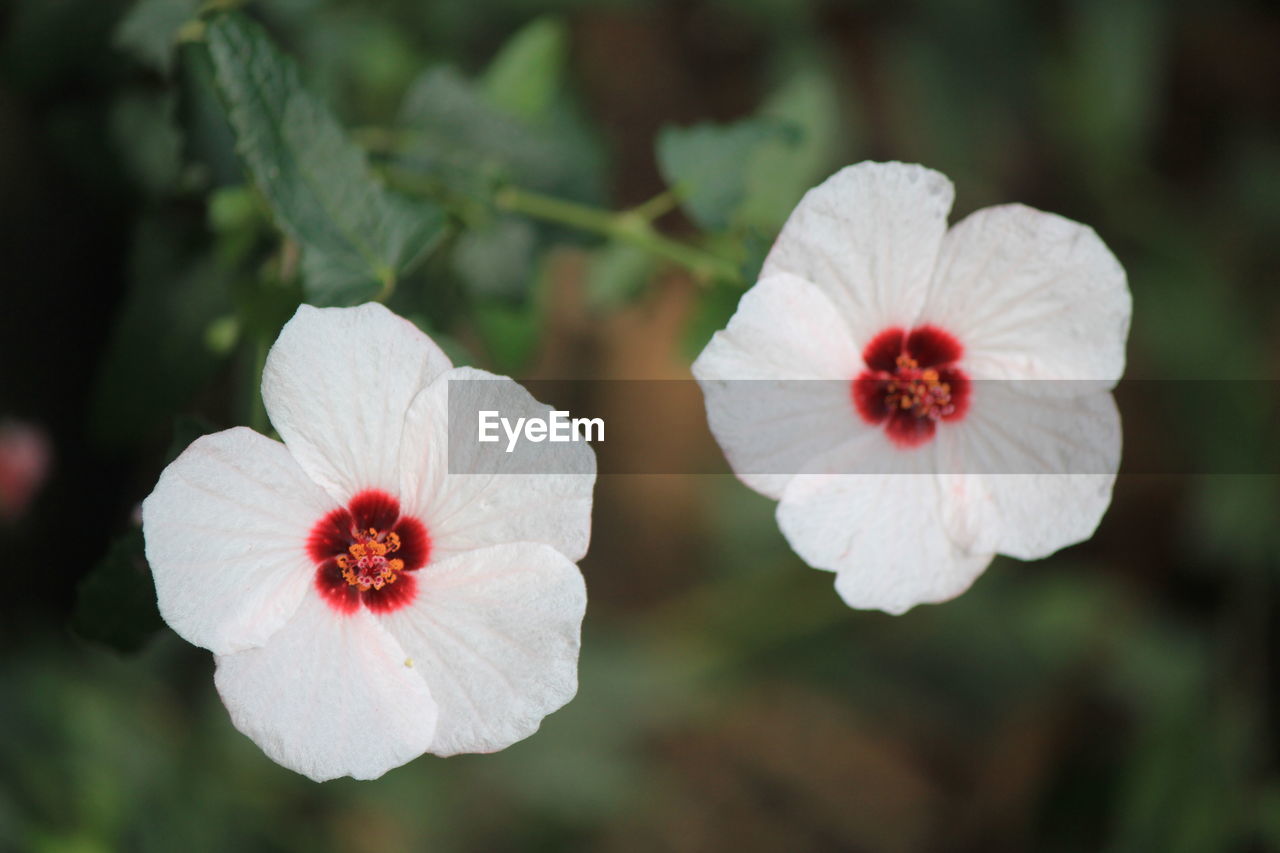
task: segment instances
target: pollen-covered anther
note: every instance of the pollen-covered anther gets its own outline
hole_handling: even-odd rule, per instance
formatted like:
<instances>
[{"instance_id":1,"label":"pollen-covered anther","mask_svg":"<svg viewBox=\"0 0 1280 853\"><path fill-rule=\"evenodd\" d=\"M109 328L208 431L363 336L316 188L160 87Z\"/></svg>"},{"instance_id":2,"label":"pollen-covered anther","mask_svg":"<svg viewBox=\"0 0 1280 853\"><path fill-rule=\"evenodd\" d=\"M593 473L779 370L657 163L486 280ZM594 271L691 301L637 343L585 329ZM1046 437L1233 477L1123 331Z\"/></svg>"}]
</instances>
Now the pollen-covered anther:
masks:
<instances>
[{"instance_id":1,"label":"pollen-covered anther","mask_svg":"<svg viewBox=\"0 0 1280 853\"><path fill-rule=\"evenodd\" d=\"M921 369L917 361L907 354L900 354L896 360L896 369L885 388L885 402L887 407L901 409L915 416L938 420L953 414L956 410L951 399L951 385L942 380L938 370L932 367Z\"/></svg>"},{"instance_id":2,"label":"pollen-covered anther","mask_svg":"<svg viewBox=\"0 0 1280 853\"><path fill-rule=\"evenodd\" d=\"M400 572L404 570L404 561L400 559L388 559L386 555L399 550L401 546L400 537L394 532L381 533L373 527L356 533L356 540L349 545L347 554L339 555L336 562L344 580L362 592L372 589L379 590L397 580Z\"/></svg>"}]
</instances>

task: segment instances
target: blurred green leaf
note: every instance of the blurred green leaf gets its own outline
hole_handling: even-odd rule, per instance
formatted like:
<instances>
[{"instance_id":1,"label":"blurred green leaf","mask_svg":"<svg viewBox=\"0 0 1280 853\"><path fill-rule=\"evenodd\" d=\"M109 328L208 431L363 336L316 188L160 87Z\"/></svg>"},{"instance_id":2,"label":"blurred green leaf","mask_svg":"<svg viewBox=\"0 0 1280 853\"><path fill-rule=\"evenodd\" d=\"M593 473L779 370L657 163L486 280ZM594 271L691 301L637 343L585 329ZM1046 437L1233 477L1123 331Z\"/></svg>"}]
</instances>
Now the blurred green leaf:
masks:
<instances>
[{"instance_id":1,"label":"blurred green leaf","mask_svg":"<svg viewBox=\"0 0 1280 853\"><path fill-rule=\"evenodd\" d=\"M533 122L546 114L560 88L568 50L567 32L562 22L542 17L525 26L508 41L486 70L483 80L484 91L491 104L513 116Z\"/></svg>"},{"instance_id":2,"label":"blurred green leaf","mask_svg":"<svg viewBox=\"0 0 1280 853\"><path fill-rule=\"evenodd\" d=\"M180 222L157 215L143 221L135 233L129 294L112 330L106 353L100 368L91 419L95 435L107 445L126 445L145 440L158 428L162 428L174 411L183 407L211 376L220 359L205 346L205 331L213 320L229 311L231 304L223 270L209 252L188 252L195 230L185 228Z\"/></svg>"},{"instance_id":3,"label":"blurred green leaf","mask_svg":"<svg viewBox=\"0 0 1280 853\"><path fill-rule=\"evenodd\" d=\"M475 326L493 363L493 368L499 373L518 377L534 354L540 338L540 317L536 304L529 303L513 305L505 301L481 300L476 303L473 314Z\"/></svg>"},{"instance_id":4,"label":"blurred green leaf","mask_svg":"<svg viewBox=\"0 0 1280 853\"><path fill-rule=\"evenodd\" d=\"M1140 716L1124 770L1110 850L1120 853L1159 850L1172 853L1240 849L1249 806L1238 797L1249 771L1251 748L1261 737L1232 695L1216 688L1220 674L1203 638L1172 621L1154 619L1125 638L1117 681Z\"/></svg>"},{"instance_id":5,"label":"blurred green leaf","mask_svg":"<svg viewBox=\"0 0 1280 853\"><path fill-rule=\"evenodd\" d=\"M774 135L762 141L754 151L747 167L745 197L737 215L743 223L761 230L769 237L764 241L766 251L772 239L806 191L826 178L834 168L840 135L840 99L829 77L815 66L797 71L775 91L757 113L758 117L794 129L794 133ZM757 264L746 281L754 281Z\"/></svg>"},{"instance_id":6,"label":"blurred green leaf","mask_svg":"<svg viewBox=\"0 0 1280 853\"><path fill-rule=\"evenodd\" d=\"M652 255L630 244L611 242L591 256L586 273L587 299L590 307L598 311L607 312L622 306L640 294L656 267L656 262Z\"/></svg>"},{"instance_id":7,"label":"blurred green leaf","mask_svg":"<svg viewBox=\"0 0 1280 853\"><path fill-rule=\"evenodd\" d=\"M310 90L330 104L349 122L379 124L394 112L407 87L422 66L414 33L388 17L383 9L373 4L343 4L323 3L296 14L302 19L282 30L288 34ZM263 14L274 23L282 17L278 1L263 9Z\"/></svg>"},{"instance_id":8,"label":"blurred green leaf","mask_svg":"<svg viewBox=\"0 0 1280 853\"><path fill-rule=\"evenodd\" d=\"M505 182L583 202L597 202L603 196L603 157L597 140L566 105L557 104L543 120L535 124L510 115L492 104L479 87L454 69L442 66L426 70L411 87L402 106L399 122L407 137L396 165L426 175L448 190L459 194L487 199L495 187Z\"/></svg>"},{"instance_id":9,"label":"blurred green leaf","mask_svg":"<svg viewBox=\"0 0 1280 853\"><path fill-rule=\"evenodd\" d=\"M138 0L121 20L114 33L113 40L115 46L129 53L143 63L167 75L172 67L176 36L179 29L196 15L199 0Z\"/></svg>"},{"instance_id":10,"label":"blurred green leaf","mask_svg":"<svg viewBox=\"0 0 1280 853\"><path fill-rule=\"evenodd\" d=\"M664 179L680 193L683 206L702 227L711 230L725 230L731 225L747 196L750 165L754 157L766 142L783 138L796 142L797 136L794 128L767 120L749 119L728 125L706 123L684 128L670 126L662 129L657 139L657 160Z\"/></svg>"},{"instance_id":11,"label":"blurred green leaf","mask_svg":"<svg viewBox=\"0 0 1280 853\"><path fill-rule=\"evenodd\" d=\"M739 273L739 279L744 286L749 286L757 280L764 261L772 247L776 235L786 215L785 213L781 221L769 228L748 224L744 224L734 230L709 235L706 242L706 249L714 255L734 259Z\"/></svg>"},{"instance_id":12,"label":"blurred green leaf","mask_svg":"<svg viewBox=\"0 0 1280 853\"><path fill-rule=\"evenodd\" d=\"M1089 162L1091 172L1110 175L1117 169L1133 170L1137 150L1153 126L1158 104L1162 53L1166 40L1163 15L1157 0L1078 0L1068 5L1068 53L1063 62L1048 67L1045 79L1045 118L1053 132L1062 136L1074 149L1073 153Z\"/></svg>"},{"instance_id":13,"label":"blurred green leaf","mask_svg":"<svg viewBox=\"0 0 1280 853\"><path fill-rule=\"evenodd\" d=\"M173 103L171 97L137 94L127 94L115 102L111 114L111 131L116 150L138 184L155 194L171 192L177 187L181 166L181 135L172 121Z\"/></svg>"},{"instance_id":14,"label":"blurred green leaf","mask_svg":"<svg viewBox=\"0 0 1280 853\"><path fill-rule=\"evenodd\" d=\"M1191 544L1195 545L1209 558L1203 568L1219 578L1223 575L1225 566L1233 566L1244 572L1261 572L1271 555L1280 554L1280 530L1274 521L1280 517L1280 485L1274 477L1244 474L1240 475L1209 475L1196 477L1189 498L1189 512L1185 529L1190 534ZM1263 423L1258 425L1260 431L1240 429L1242 437L1256 436L1261 443L1271 434ZM1232 424L1240 422L1232 412ZM1259 469L1275 471L1274 467Z\"/></svg>"},{"instance_id":15,"label":"blurred green leaf","mask_svg":"<svg viewBox=\"0 0 1280 853\"><path fill-rule=\"evenodd\" d=\"M840 127L839 100L828 76L815 66L805 66L791 74L751 118L728 125L704 124L686 128L665 127L658 137L657 158L665 181L681 190L685 208L702 227L714 231L735 228L752 235L753 243L767 245L806 191L827 176L835 160ZM753 280L764 255L748 245L741 254L747 282Z\"/></svg>"},{"instance_id":16,"label":"blurred green leaf","mask_svg":"<svg viewBox=\"0 0 1280 853\"><path fill-rule=\"evenodd\" d=\"M228 268L233 268L248 256L260 237L271 231L270 213L265 207L259 194L250 186L235 185L217 189L208 196L207 209L208 224L216 236L219 257Z\"/></svg>"},{"instance_id":17,"label":"blurred green leaf","mask_svg":"<svg viewBox=\"0 0 1280 853\"><path fill-rule=\"evenodd\" d=\"M1169 219L1146 226L1153 230L1140 236L1144 245L1129 264L1134 301L1142 310L1134 316L1133 339L1155 368L1154 375L1191 379L1222 379L1225 366L1230 366L1225 375L1239 379L1261 379L1266 375L1263 365L1268 364L1258 318L1244 308L1239 289L1233 286L1229 272L1205 245L1192 224Z\"/></svg>"},{"instance_id":18,"label":"blurred green leaf","mask_svg":"<svg viewBox=\"0 0 1280 853\"><path fill-rule=\"evenodd\" d=\"M375 181L362 151L349 141L326 106L303 88L296 65L277 50L261 27L239 14L225 14L208 22L206 38L217 81L238 139L239 150L276 215L279 225L303 247L304 294L308 302L323 305L355 304L371 298L393 285L397 278L428 250L441 233L444 217L438 206L397 197Z\"/></svg>"},{"instance_id":19,"label":"blurred green leaf","mask_svg":"<svg viewBox=\"0 0 1280 853\"><path fill-rule=\"evenodd\" d=\"M240 322L234 315L227 315L216 319L206 328L204 338L206 347L215 354L221 356L229 355L234 349L240 339Z\"/></svg>"},{"instance_id":20,"label":"blurred green leaf","mask_svg":"<svg viewBox=\"0 0 1280 853\"><path fill-rule=\"evenodd\" d=\"M504 217L485 226L469 229L460 235L454 247L452 256L454 271L466 282L473 293L483 296L502 298L516 297L525 292L536 271L535 257L536 239L535 227L528 221L512 217Z\"/></svg>"},{"instance_id":21,"label":"blurred green leaf","mask_svg":"<svg viewBox=\"0 0 1280 853\"><path fill-rule=\"evenodd\" d=\"M162 622L157 609L154 587L145 557L142 531L138 527L115 540L104 557L85 577L79 586L72 624L76 632L84 638L100 642L123 652L136 652L161 627Z\"/></svg>"},{"instance_id":22,"label":"blurred green leaf","mask_svg":"<svg viewBox=\"0 0 1280 853\"><path fill-rule=\"evenodd\" d=\"M235 152L235 136L227 117L215 83L212 61L204 45L188 41L178 47L176 119L181 131L183 163L187 165L194 178L193 182L215 187L241 185L245 179L245 171Z\"/></svg>"},{"instance_id":23,"label":"blurred green leaf","mask_svg":"<svg viewBox=\"0 0 1280 853\"><path fill-rule=\"evenodd\" d=\"M208 215L210 226L218 233L237 231L251 226L256 219L257 207L253 191L244 185L219 189L210 195L208 203Z\"/></svg>"}]
</instances>

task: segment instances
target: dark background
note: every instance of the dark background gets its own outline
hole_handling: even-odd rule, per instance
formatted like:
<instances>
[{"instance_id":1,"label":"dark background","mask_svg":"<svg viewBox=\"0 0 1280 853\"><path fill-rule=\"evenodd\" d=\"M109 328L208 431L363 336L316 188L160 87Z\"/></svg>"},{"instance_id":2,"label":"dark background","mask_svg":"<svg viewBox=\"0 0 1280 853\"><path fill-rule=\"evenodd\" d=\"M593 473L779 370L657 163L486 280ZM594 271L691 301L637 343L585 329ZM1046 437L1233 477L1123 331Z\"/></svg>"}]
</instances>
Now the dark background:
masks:
<instances>
[{"instance_id":1,"label":"dark background","mask_svg":"<svg viewBox=\"0 0 1280 853\"><path fill-rule=\"evenodd\" d=\"M186 55L149 54L121 30L131 4L114 0L8 0L0 4L0 415L46 431L54 460L33 502L0 523L6 581L0 601L0 848L30 850L758 849L1231 851L1280 849L1275 650L1280 511L1275 475L1123 475L1096 538L1036 564L999 559L964 597L897 617L851 611L785 547L768 502L725 476L604 477L598 486L579 697L530 739L497 755L418 760L376 782L313 784L273 764L233 729L213 690L211 658L158 624L132 518L170 452L197 432L246 422L254 386L252 346L234 332L242 282L270 264L277 245L268 215L255 209L223 130L200 118L199 82ZM1128 269L1135 305L1128 378L1275 380L1280 372L1280 18L1269 3L1132 0L913 2L474 2L267 0L250 6L346 125L375 140L419 72L442 62L478 76L510 36L537 16L553 14L569 34L565 108L576 123L563 148L595 171L565 195L612 210L636 205L664 190L654 139L664 125L743 119L781 91L805 114L814 184L841 165L868 158L920 161L957 183L956 218L984 205L1016 200L1092 224ZM673 267L638 260L617 285L615 245L552 229L512 263L537 275L497 289L445 246L398 293L397 310L423 323L462 359L521 377L687 379L690 359L730 314L741 288L701 286ZM1275 444L1275 394L1264 381L1220 410L1124 406L1126 444L1187 456L1184 470L1241 472ZM695 465L719 452L706 441L699 400L644 411L655 430L607 453ZM696 223L678 211L658 222L669 237L699 239ZM623 415L626 400L588 401Z\"/></svg>"}]
</instances>

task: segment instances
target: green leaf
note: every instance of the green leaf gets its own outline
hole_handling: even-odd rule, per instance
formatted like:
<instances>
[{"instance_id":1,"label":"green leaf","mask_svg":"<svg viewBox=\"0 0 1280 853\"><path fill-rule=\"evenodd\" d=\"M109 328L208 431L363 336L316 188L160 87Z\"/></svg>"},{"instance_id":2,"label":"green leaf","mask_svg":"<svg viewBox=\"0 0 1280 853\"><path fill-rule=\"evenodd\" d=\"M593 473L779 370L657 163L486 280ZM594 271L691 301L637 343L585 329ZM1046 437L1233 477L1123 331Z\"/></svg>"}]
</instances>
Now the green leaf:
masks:
<instances>
[{"instance_id":1,"label":"green leaf","mask_svg":"<svg viewBox=\"0 0 1280 853\"><path fill-rule=\"evenodd\" d=\"M491 104L512 116L528 120L537 120L546 114L560 88L568 50L567 33L563 23L553 19L543 18L533 21L517 32L505 45L489 66L482 80L485 94Z\"/></svg>"},{"instance_id":2,"label":"green leaf","mask_svg":"<svg viewBox=\"0 0 1280 853\"><path fill-rule=\"evenodd\" d=\"M749 119L729 125L705 123L686 128L666 127L658 134L657 159L664 179L681 193L684 207L699 225L714 232L730 227L747 196L749 171L753 156L769 141L795 137L789 126L766 120Z\"/></svg>"},{"instance_id":3,"label":"green leaf","mask_svg":"<svg viewBox=\"0 0 1280 853\"><path fill-rule=\"evenodd\" d=\"M177 33L183 25L194 18L197 12L198 0L138 0L121 20L114 33L113 42L116 47L132 55L143 63L166 75L171 70Z\"/></svg>"},{"instance_id":4,"label":"green leaf","mask_svg":"<svg viewBox=\"0 0 1280 853\"><path fill-rule=\"evenodd\" d=\"M805 68L793 74L763 105L753 117L728 125L704 124L686 128L665 127L658 137L657 158L664 179L682 193L684 208L700 226L708 230L747 229L772 238L805 192L829 174L835 159L839 125L836 93L828 78L818 68ZM753 251L747 251L743 267L759 269Z\"/></svg>"},{"instance_id":5,"label":"green leaf","mask_svg":"<svg viewBox=\"0 0 1280 853\"><path fill-rule=\"evenodd\" d=\"M400 126L405 129L406 145L396 165L428 176L453 192L486 199L495 185L505 182L587 203L597 203L603 196L603 156L598 142L569 108L558 105L544 121L534 124L495 108L478 86L451 67L443 66L426 70L410 88L401 109Z\"/></svg>"},{"instance_id":6,"label":"green leaf","mask_svg":"<svg viewBox=\"0 0 1280 853\"><path fill-rule=\"evenodd\" d=\"M762 142L752 153L746 176L746 195L738 214L739 221L769 233L769 243L806 191L828 176L835 166L840 128L837 93L828 76L815 67L796 72L762 106L757 116L794 129L793 134L778 134ZM754 281L754 273L747 280Z\"/></svg>"},{"instance_id":7,"label":"green leaf","mask_svg":"<svg viewBox=\"0 0 1280 853\"><path fill-rule=\"evenodd\" d=\"M214 79L213 65L205 44L186 41L178 47L176 120L181 130L182 152L181 161L188 165L188 175L193 186L202 183L206 187L237 186L245 182L245 171L236 153L236 142Z\"/></svg>"},{"instance_id":8,"label":"green leaf","mask_svg":"<svg viewBox=\"0 0 1280 853\"><path fill-rule=\"evenodd\" d=\"M82 637L103 643L125 653L137 652L162 625L156 604L155 590L144 554L143 536L141 529L134 529L114 540L105 557L84 577L79 586L71 627Z\"/></svg>"},{"instance_id":9,"label":"green leaf","mask_svg":"<svg viewBox=\"0 0 1280 853\"><path fill-rule=\"evenodd\" d=\"M736 257L741 281L748 286L757 280L765 259L772 247L774 237L794 205L781 214L781 218L770 227L750 225L745 226L740 232L729 237L727 242L734 243L722 250L725 257ZM714 239L710 244L712 251L716 251Z\"/></svg>"},{"instance_id":10,"label":"green leaf","mask_svg":"<svg viewBox=\"0 0 1280 853\"><path fill-rule=\"evenodd\" d=\"M305 298L316 305L345 305L365 301L385 291L430 248L442 232L445 218L438 207L397 197L375 180L363 151L350 142L326 106L303 88L296 64L277 50L261 27L238 13L221 15L207 23L206 39L217 85L225 103L241 155L271 207L281 228L301 245Z\"/></svg>"},{"instance_id":11,"label":"green leaf","mask_svg":"<svg viewBox=\"0 0 1280 853\"><path fill-rule=\"evenodd\" d=\"M454 271L466 282L470 291L481 296L503 298L518 296L524 293L536 272L535 253L537 238L533 225L524 219L504 217L486 227L469 229L458 238L452 257Z\"/></svg>"},{"instance_id":12,"label":"green leaf","mask_svg":"<svg viewBox=\"0 0 1280 853\"><path fill-rule=\"evenodd\" d=\"M296 49L295 59L305 71L305 78L311 91L329 102L343 104L345 120L354 125L381 124L394 112L406 88L422 67L419 41L421 30L405 26L377 4L314 4L309 13L284 14L277 3L259 5L263 16L295 39Z\"/></svg>"}]
</instances>

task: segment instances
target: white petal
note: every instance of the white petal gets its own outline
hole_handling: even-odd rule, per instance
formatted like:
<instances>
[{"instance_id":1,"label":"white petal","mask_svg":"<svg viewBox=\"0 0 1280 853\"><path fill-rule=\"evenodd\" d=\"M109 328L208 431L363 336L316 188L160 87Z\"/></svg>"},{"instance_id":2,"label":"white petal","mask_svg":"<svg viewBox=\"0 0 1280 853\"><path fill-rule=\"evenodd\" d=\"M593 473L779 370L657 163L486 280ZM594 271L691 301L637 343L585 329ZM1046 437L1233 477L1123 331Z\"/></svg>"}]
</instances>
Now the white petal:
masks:
<instances>
[{"instance_id":1,"label":"white petal","mask_svg":"<svg viewBox=\"0 0 1280 853\"><path fill-rule=\"evenodd\" d=\"M789 274L766 278L747 291L725 330L717 332L693 365L693 373L703 391L710 428L736 474L749 487L777 499L788 481L811 459L844 441L858 417L852 402L850 382L861 368L861 357L848 330L829 299L813 284Z\"/></svg>"},{"instance_id":2,"label":"white petal","mask_svg":"<svg viewBox=\"0 0 1280 853\"><path fill-rule=\"evenodd\" d=\"M744 294L735 313L724 330L717 332L693 365L694 376L701 379L850 379L862 369L861 355L839 318L831 301L814 285L794 275L782 274L762 279Z\"/></svg>"},{"instance_id":3,"label":"white petal","mask_svg":"<svg viewBox=\"0 0 1280 853\"><path fill-rule=\"evenodd\" d=\"M407 512L421 519L430 534L433 560L496 544L524 541L546 543L576 562L585 554L589 542L593 490L596 470L595 454L587 442L520 444L515 452L506 453L508 439L500 427L496 443L479 443L477 413L480 409L496 411L513 422L519 417L547 417L552 408L535 400L524 388L512 380L472 368L455 368L443 374L412 403L407 419L403 448L401 493Z\"/></svg>"},{"instance_id":4,"label":"white petal","mask_svg":"<svg viewBox=\"0 0 1280 853\"><path fill-rule=\"evenodd\" d=\"M142 508L146 555L154 576L160 612L168 624L187 641L222 654L261 645L293 615L316 570L306 551L306 540L314 524L334 506L332 499L306 476L283 445L245 428L237 428L198 438L164 472Z\"/></svg>"},{"instance_id":5,"label":"white petal","mask_svg":"<svg viewBox=\"0 0 1280 853\"><path fill-rule=\"evenodd\" d=\"M362 608L350 614L336 614L315 594L307 594L294 617L264 647L218 657L214 681L237 729L254 741L275 762L318 781L344 776L370 780L424 753L435 737L437 709L429 690L402 648L370 612Z\"/></svg>"},{"instance_id":6,"label":"white petal","mask_svg":"<svg viewBox=\"0 0 1280 853\"><path fill-rule=\"evenodd\" d=\"M1114 383L1124 371L1126 339L1131 315L1131 299L1122 267L1092 229L1064 218L1019 205L1006 205L977 211L956 225L946 236L921 323L934 323L954 334L965 348L961 364L973 379L1098 380ZM1080 393L1073 383L1043 382L1034 391L1070 395Z\"/></svg>"},{"instance_id":7,"label":"white petal","mask_svg":"<svg viewBox=\"0 0 1280 853\"><path fill-rule=\"evenodd\" d=\"M1074 398L1030 394L1022 391L1035 382L972 382L972 409L962 422L939 429L940 451L956 460L957 481L967 481L966 491L946 507L953 539L960 537L959 527L976 528L971 544L1023 559L1037 559L1092 536L1108 507L1121 453L1121 425L1118 411L1110 392L1100 391Z\"/></svg>"},{"instance_id":8,"label":"white petal","mask_svg":"<svg viewBox=\"0 0 1280 853\"><path fill-rule=\"evenodd\" d=\"M394 495L399 484L398 460L404 417L411 401L431 380L451 366L447 356L412 324L374 303L351 308L314 308L303 304L284 328L269 354L263 372L262 394L270 420L304 470L344 505L352 495L366 488L379 488Z\"/></svg>"},{"instance_id":9,"label":"white petal","mask_svg":"<svg viewBox=\"0 0 1280 853\"><path fill-rule=\"evenodd\" d=\"M861 348L878 332L890 326L910 327L923 306L955 192L946 176L918 165L866 162L845 168L805 195L786 223L764 265L761 278L789 272L816 284L834 303L852 332L856 346Z\"/></svg>"},{"instance_id":10,"label":"white petal","mask_svg":"<svg viewBox=\"0 0 1280 853\"><path fill-rule=\"evenodd\" d=\"M586 604L586 592L579 569L559 552L545 545L525 543L483 549L427 566L418 575L419 593L412 605L384 616L384 623L412 658L414 669L426 680L440 709L438 729L430 750L438 755L497 751L536 732L543 717L567 703L576 693L580 627Z\"/></svg>"},{"instance_id":11,"label":"white petal","mask_svg":"<svg viewBox=\"0 0 1280 853\"><path fill-rule=\"evenodd\" d=\"M929 444L909 451L897 450L880 431L870 431L819 459L787 486L776 513L782 532L796 553L813 567L837 572L836 589L849 606L900 614L918 604L949 600L966 590L991 561L992 553L969 553L951 540L942 515L941 483L934 471L937 463ZM895 473L825 473L832 471L886 470L896 468Z\"/></svg>"},{"instance_id":12,"label":"white petal","mask_svg":"<svg viewBox=\"0 0 1280 853\"><path fill-rule=\"evenodd\" d=\"M964 593L992 562L993 554L969 555L955 548L948 550L942 547L942 540L936 540L937 549L920 549L917 553L918 562L899 562L892 564L893 570L903 572L903 576L891 579L884 576L885 564L877 564L876 569L866 562L861 562L856 570L838 572L835 582L835 589L845 603L854 609L878 609L893 615L901 615L916 605L939 603L953 599Z\"/></svg>"}]
</instances>

